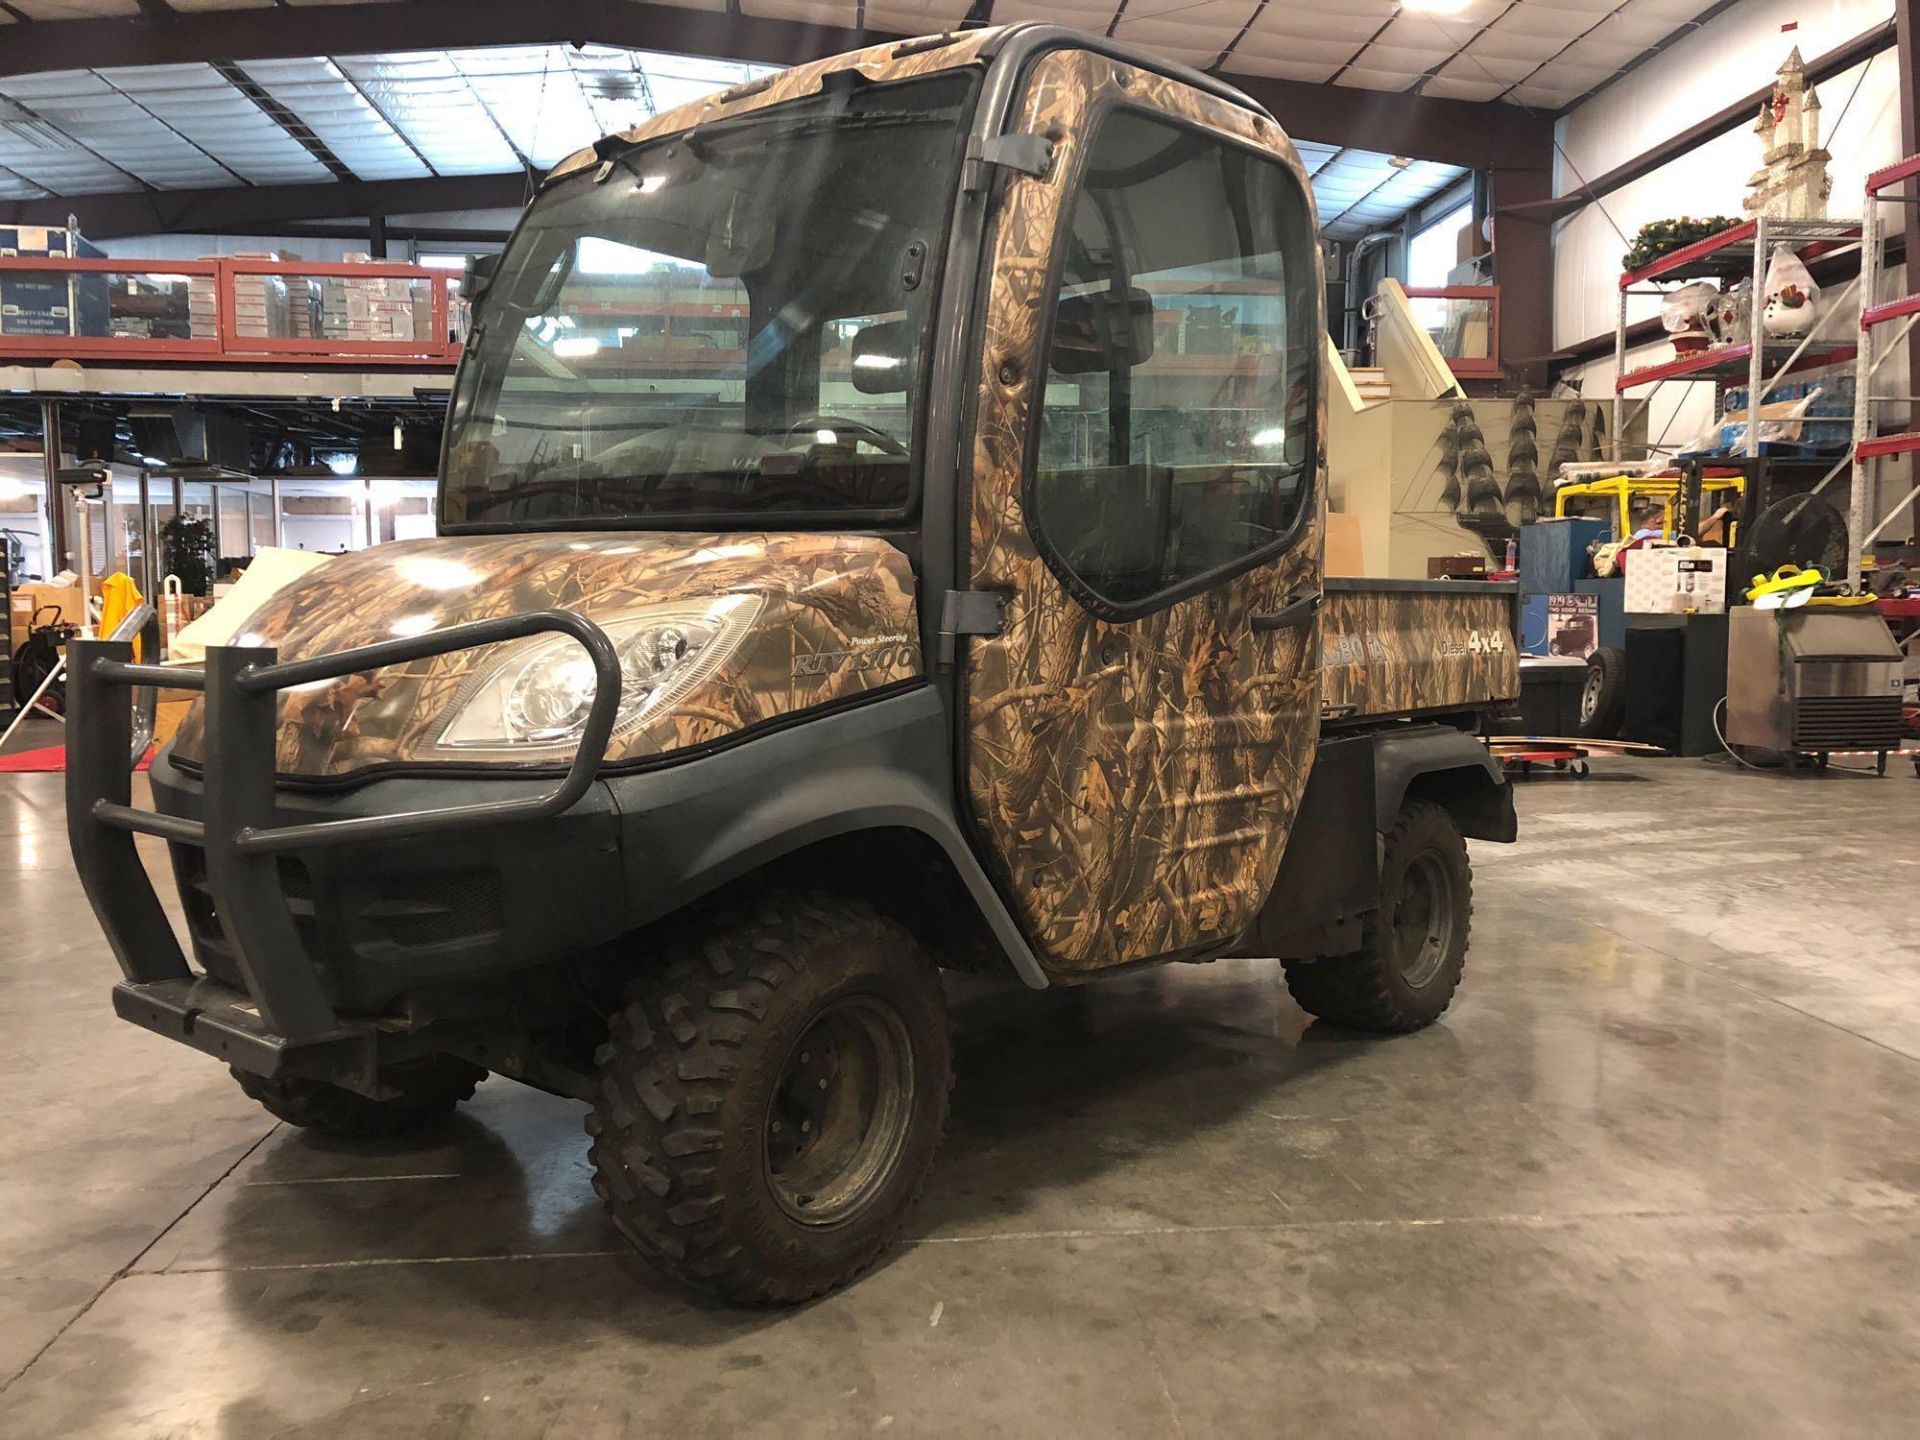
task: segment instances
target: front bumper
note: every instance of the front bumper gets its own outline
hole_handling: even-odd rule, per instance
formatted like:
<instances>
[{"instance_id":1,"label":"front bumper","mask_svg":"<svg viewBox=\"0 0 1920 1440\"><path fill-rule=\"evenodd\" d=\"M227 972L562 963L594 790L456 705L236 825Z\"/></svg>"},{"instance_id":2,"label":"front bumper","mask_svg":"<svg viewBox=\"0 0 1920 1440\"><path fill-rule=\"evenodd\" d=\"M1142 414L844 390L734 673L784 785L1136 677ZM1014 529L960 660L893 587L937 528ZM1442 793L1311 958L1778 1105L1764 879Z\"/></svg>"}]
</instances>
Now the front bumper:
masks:
<instances>
[{"instance_id":1,"label":"front bumper","mask_svg":"<svg viewBox=\"0 0 1920 1440\"><path fill-rule=\"evenodd\" d=\"M483 825L431 839L400 839L279 856L273 875L305 958L335 1010L377 1012L403 992L416 993L580 952L629 931L617 812L605 783L597 783L567 813L538 823ZM392 779L329 795L278 791L272 823L280 827L351 818L413 814L538 795L551 786L546 782L498 778ZM176 841L169 847L195 961L209 976L245 990L241 951L216 900L205 846ZM206 815L205 785L161 755L149 773L156 809L163 815L201 822Z\"/></svg>"},{"instance_id":2,"label":"front bumper","mask_svg":"<svg viewBox=\"0 0 1920 1440\"><path fill-rule=\"evenodd\" d=\"M617 828L611 798L595 777L612 728L621 686L617 655L599 627L564 611L494 619L309 660L277 664L272 650L215 646L199 673L134 664L127 640L76 640L69 648L68 828L77 872L126 978L114 1000L122 1016L264 1074L314 1073L378 1094L378 1066L424 1044L441 1016L379 1017L380 1008L399 993L577 950L625 929ZM571 635L592 659L598 684L578 753L561 783L505 778L388 782L330 799L281 792L273 768L279 690L541 632ZM127 687L182 685L205 689L209 768L203 784L161 758L151 774L157 810L131 806L132 716ZM189 966L135 848L137 833L168 840L202 977ZM447 1030L461 1025L457 1007L445 1015Z\"/></svg>"}]
</instances>

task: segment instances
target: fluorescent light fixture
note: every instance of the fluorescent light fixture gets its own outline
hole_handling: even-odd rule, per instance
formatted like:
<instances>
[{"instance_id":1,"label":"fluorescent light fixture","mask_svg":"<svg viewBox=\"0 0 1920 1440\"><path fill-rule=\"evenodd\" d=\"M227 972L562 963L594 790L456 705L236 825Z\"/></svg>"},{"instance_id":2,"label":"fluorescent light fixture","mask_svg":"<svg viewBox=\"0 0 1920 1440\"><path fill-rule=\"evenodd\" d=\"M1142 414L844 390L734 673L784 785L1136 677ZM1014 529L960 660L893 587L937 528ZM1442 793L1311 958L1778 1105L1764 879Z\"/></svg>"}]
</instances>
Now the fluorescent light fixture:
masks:
<instances>
[{"instance_id":1,"label":"fluorescent light fixture","mask_svg":"<svg viewBox=\"0 0 1920 1440\"><path fill-rule=\"evenodd\" d=\"M890 370L899 368L902 363L902 357L873 353L855 356L852 363L855 368L878 369Z\"/></svg>"},{"instance_id":2,"label":"fluorescent light fixture","mask_svg":"<svg viewBox=\"0 0 1920 1440\"><path fill-rule=\"evenodd\" d=\"M1251 444L1261 447L1270 447L1282 445L1286 439L1286 431L1284 427L1277 426L1265 428L1254 433L1251 438Z\"/></svg>"},{"instance_id":3,"label":"fluorescent light fixture","mask_svg":"<svg viewBox=\"0 0 1920 1440\"><path fill-rule=\"evenodd\" d=\"M421 267L464 271L468 263L468 256L457 254L436 254L420 254L416 261Z\"/></svg>"},{"instance_id":4,"label":"fluorescent light fixture","mask_svg":"<svg viewBox=\"0 0 1920 1440\"><path fill-rule=\"evenodd\" d=\"M393 427L392 438L393 449L397 452L404 449L404 436L402 422L396 421Z\"/></svg>"},{"instance_id":5,"label":"fluorescent light fixture","mask_svg":"<svg viewBox=\"0 0 1920 1440\"><path fill-rule=\"evenodd\" d=\"M581 358L593 356L601 350L601 343L599 339L589 336L569 336L558 338L553 342L552 351L554 355L564 358Z\"/></svg>"}]
</instances>

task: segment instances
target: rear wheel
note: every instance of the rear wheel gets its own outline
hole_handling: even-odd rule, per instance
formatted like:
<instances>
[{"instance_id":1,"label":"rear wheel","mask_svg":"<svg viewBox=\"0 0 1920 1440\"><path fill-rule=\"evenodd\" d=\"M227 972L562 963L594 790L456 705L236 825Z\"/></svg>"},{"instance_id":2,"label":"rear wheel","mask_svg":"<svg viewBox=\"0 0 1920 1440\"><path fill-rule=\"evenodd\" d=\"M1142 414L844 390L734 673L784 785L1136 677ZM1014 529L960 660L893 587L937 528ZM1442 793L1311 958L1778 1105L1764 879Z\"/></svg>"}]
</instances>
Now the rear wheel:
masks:
<instances>
[{"instance_id":1,"label":"rear wheel","mask_svg":"<svg viewBox=\"0 0 1920 1440\"><path fill-rule=\"evenodd\" d=\"M657 1267L690 1286L736 1301L764 1304L798 1303L846 1282L873 1262L895 1236L924 1184L944 1127L951 1061L943 992L935 965L907 931L863 903L829 895L773 893L683 933L634 985L599 1054L599 1093L588 1119L596 1187L622 1234Z\"/></svg>"},{"instance_id":2,"label":"rear wheel","mask_svg":"<svg viewBox=\"0 0 1920 1440\"><path fill-rule=\"evenodd\" d=\"M380 1101L323 1081L301 1078L266 1078L233 1067L231 1072L243 1091L280 1120L335 1138L366 1139L397 1135L421 1129L443 1120L462 1102L470 1098L488 1071L452 1056L440 1056L384 1071L381 1078L399 1093Z\"/></svg>"},{"instance_id":3,"label":"rear wheel","mask_svg":"<svg viewBox=\"0 0 1920 1440\"><path fill-rule=\"evenodd\" d=\"M1586 738L1617 738L1625 719L1626 688L1624 651L1616 647L1600 647L1589 656L1580 699L1578 734Z\"/></svg>"},{"instance_id":4,"label":"rear wheel","mask_svg":"<svg viewBox=\"0 0 1920 1440\"><path fill-rule=\"evenodd\" d=\"M1428 801L1411 801L1386 836L1379 906L1365 919L1362 948L1350 954L1284 962L1289 990L1303 1009L1320 1018L1352 1028L1385 1033L1406 1033L1428 1026L1447 1009L1462 975L1471 922L1471 874L1465 842L1450 812Z\"/></svg>"}]
</instances>

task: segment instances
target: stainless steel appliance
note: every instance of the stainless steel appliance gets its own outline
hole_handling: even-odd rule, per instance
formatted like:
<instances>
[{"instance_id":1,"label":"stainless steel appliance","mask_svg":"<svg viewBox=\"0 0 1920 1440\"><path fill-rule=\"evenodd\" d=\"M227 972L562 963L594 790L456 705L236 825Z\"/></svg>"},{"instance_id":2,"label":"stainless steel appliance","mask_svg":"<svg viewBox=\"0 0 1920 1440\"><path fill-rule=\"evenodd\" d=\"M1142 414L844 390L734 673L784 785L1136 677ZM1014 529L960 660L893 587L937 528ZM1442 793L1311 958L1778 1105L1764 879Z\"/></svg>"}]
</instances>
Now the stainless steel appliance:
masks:
<instances>
[{"instance_id":1,"label":"stainless steel appliance","mask_svg":"<svg viewBox=\"0 0 1920 1440\"><path fill-rule=\"evenodd\" d=\"M1887 752L1900 749L1902 733L1902 654L1882 617L1874 609L1808 606L1794 609L1735 608L1730 614L1726 738L1731 744L1823 757L1834 751L1879 752L1882 771Z\"/></svg>"}]
</instances>

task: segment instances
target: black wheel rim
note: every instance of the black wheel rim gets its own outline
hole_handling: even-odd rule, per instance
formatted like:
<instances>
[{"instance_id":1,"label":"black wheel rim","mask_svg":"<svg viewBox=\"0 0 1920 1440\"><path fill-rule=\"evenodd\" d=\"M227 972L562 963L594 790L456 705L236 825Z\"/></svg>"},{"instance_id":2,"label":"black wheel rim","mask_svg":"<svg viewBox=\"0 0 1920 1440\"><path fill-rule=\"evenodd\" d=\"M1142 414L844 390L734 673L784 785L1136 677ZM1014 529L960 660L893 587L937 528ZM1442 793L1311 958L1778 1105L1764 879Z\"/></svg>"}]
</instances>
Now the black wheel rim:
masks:
<instances>
[{"instance_id":1,"label":"black wheel rim","mask_svg":"<svg viewBox=\"0 0 1920 1440\"><path fill-rule=\"evenodd\" d=\"M1453 889L1450 873L1438 854L1428 851L1416 855L1403 871L1395 896L1391 923L1396 962L1406 983L1416 990L1431 982L1444 966L1452 946L1454 918Z\"/></svg>"},{"instance_id":2,"label":"black wheel rim","mask_svg":"<svg viewBox=\"0 0 1920 1440\"><path fill-rule=\"evenodd\" d=\"M1597 666L1589 666L1582 690L1580 702L1580 717L1583 722L1590 722L1598 710L1602 683L1602 672Z\"/></svg>"},{"instance_id":3,"label":"black wheel rim","mask_svg":"<svg viewBox=\"0 0 1920 1440\"><path fill-rule=\"evenodd\" d=\"M890 1178L907 1138L914 1102L913 1046L905 1025L893 1007L873 996L854 996L835 1001L817 1015L788 1056L771 1096L764 1129L767 1176L776 1202L791 1219L811 1227L840 1224L865 1206Z\"/></svg>"}]
</instances>

